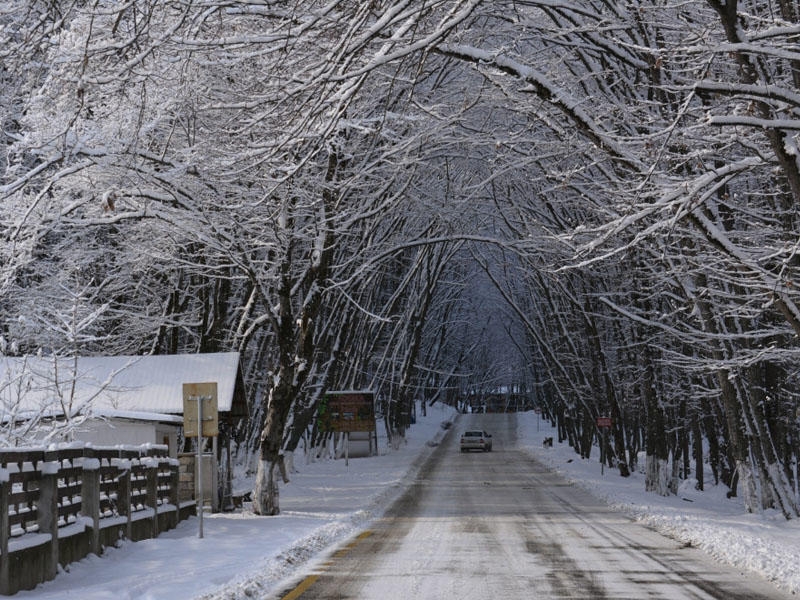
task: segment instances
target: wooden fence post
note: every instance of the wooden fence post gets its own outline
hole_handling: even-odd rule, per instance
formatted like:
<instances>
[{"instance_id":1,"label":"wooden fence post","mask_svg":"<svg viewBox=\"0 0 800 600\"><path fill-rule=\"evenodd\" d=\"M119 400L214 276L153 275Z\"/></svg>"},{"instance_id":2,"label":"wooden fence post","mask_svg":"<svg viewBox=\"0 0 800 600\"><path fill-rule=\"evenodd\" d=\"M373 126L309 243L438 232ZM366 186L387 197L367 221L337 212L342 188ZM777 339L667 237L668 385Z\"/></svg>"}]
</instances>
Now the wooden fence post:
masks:
<instances>
[{"instance_id":1,"label":"wooden fence post","mask_svg":"<svg viewBox=\"0 0 800 600\"><path fill-rule=\"evenodd\" d=\"M175 508L178 517L177 521L179 521L179 498L180 476L180 468L179 463L175 460L170 459L169 463L170 467L170 486L169 501Z\"/></svg>"},{"instance_id":2,"label":"wooden fence post","mask_svg":"<svg viewBox=\"0 0 800 600\"><path fill-rule=\"evenodd\" d=\"M152 507L153 513L152 538L156 538L159 534L158 507L158 475L159 459L150 456L141 458L146 467L146 505Z\"/></svg>"},{"instance_id":3,"label":"wooden fence post","mask_svg":"<svg viewBox=\"0 0 800 600\"><path fill-rule=\"evenodd\" d=\"M51 580L56 577L59 558L58 523L59 518L58 509L58 472L60 465L57 452L46 452L40 467L41 477L39 485L39 500L37 508L37 524L40 533L48 533L51 537L49 551L43 562L43 574L44 580Z\"/></svg>"},{"instance_id":4,"label":"wooden fence post","mask_svg":"<svg viewBox=\"0 0 800 600\"><path fill-rule=\"evenodd\" d=\"M116 503L117 513L121 516L125 516L127 520L126 523L125 535L126 539L132 539L131 498L131 462L129 458L123 457L124 450L119 450L119 458L112 461L112 464L117 467L119 474L117 478L117 499Z\"/></svg>"},{"instance_id":5,"label":"wooden fence post","mask_svg":"<svg viewBox=\"0 0 800 600\"><path fill-rule=\"evenodd\" d=\"M11 485L8 476L8 472L4 469L0 468L0 594L7 595L11 594L10 585L10 571L9 542L9 495L11 491Z\"/></svg>"},{"instance_id":6,"label":"wooden fence post","mask_svg":"<svg viewBox=\"0 0 800 600\"><path fill-rule=\"evenodd\" d=\"M83 468L81 493L82 498L81 503L81 514L92 519L91 551L97 555L101 555L100 537L100 460L94 457L94 452L92 448L85 448L84 453L82 467Z\"/></svg>"}]
</instances>

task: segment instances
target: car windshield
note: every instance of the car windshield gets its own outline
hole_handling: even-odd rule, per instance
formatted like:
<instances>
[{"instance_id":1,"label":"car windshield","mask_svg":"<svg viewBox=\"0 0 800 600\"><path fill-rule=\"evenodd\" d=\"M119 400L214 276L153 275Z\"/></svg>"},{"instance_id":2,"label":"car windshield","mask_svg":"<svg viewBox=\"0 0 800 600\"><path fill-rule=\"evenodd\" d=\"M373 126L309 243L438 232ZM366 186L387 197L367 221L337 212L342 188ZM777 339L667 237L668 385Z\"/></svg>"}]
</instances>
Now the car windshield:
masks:
<instances>
[{"instance_id":1,"label":"car windshield","mask_svg":"<svg viewBox=\"0 0 800 600\"><path fill-rule=\"evenodd\" d=\"M480 431L468 431L463 434L467 437L480 437L484 434Z\"/></svg>"}]
</instances>

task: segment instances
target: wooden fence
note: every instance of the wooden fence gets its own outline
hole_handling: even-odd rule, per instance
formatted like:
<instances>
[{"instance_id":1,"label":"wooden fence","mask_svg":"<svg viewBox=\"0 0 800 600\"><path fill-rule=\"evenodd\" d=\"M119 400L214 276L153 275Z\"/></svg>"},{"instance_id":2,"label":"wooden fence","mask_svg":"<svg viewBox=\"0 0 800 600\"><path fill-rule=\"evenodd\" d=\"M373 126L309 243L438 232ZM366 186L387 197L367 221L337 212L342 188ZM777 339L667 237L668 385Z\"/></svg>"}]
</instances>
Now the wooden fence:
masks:
<instances>
[{"instance_id":1,"label":"wooden fence","mask_svg":"<svg viewBox=\"0 0 800 600\"><path fill-rule=\"evenodd\" d=\"M178 503L178 461L167 456L167 446L100 448L88 446L71 446L52 450L0 450L0 594L10 595L56 577L58 565L64 566L91 553L101 554L104 547L114 546L123 538L135 541L155 537L162 531L175 527L180 520L196 513L194 500Z\"/></svg>"}]
</instances>

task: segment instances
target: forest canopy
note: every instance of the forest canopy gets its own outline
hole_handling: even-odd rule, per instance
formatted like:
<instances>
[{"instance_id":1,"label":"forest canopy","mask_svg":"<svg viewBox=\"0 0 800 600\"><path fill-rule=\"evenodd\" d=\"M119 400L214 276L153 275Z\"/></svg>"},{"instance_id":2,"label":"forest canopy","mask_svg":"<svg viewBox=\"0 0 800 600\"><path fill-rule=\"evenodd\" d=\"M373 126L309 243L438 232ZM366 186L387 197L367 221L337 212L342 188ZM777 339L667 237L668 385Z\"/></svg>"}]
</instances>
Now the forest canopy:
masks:
<instances>
[{"instance_id":1,"label":"forest canopy","mask_svg":"<svg viewBox=\"0 0 800 600\"><path fill-rule=\"evenodd\" d=\"M515 0L349 1L7 0L0 9L0 308L0 352L9 356L174 354L236 350L242 353L251 418L245 430L233 432L243 452L257 455L263 489L255 501L263 515L278 512L274 469L303 439L315 443L314 411L326 389L372 389L393 435L402 435L411 402L446 402L461 407L480 395L512 389L558 424L560 437L587 458L598 435L597 416L613 418L605 460L625 475L645 457L648 489L669 495L687 478L703 489L706 468L717 482L743 494L748 510L778 509L788 518L798 516L800 296L797 292L800 104L800 6L795 0L654 2Z\"/></svg>"}]
</instances>

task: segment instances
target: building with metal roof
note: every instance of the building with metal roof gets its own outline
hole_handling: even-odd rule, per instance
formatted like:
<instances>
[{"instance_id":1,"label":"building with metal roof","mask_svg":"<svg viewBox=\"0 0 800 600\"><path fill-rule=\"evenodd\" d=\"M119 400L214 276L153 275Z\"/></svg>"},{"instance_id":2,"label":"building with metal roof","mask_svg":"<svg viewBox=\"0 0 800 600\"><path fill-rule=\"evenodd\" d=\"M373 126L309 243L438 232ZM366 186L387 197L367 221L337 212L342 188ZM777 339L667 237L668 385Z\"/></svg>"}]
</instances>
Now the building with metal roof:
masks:
<instances>
[{"instance_id":1,"label":"building with metal roof","mask_svg":"<svg viewBox=\"0 0 800 600\"><path fill-rule=\"evenodd\" d=\"M96 357L0 357L0 423L11 424L34 418L60 419L82 415L90 417L71 435L82 436L81 440L103 445L114 443L169 443L172 454L177 451L177 431L183 423L183 383L216 382L218 410L221 422L233 424L247 416L245 391L237 352L200 354Z\"/></svg>"},{"instance_id":2,"label":"building with metal roof","mask_svg":"<svg viewBox=\"0 0 800 600\"><path fill-rule=\"evenodd\" d=\"M0 357L0 428L4 428L6 441L13 440L13 445L36 446L58 442L84 442L100 447L166 445L170 456L179 458L189 477L189 496L197 497L192 454L184 452L184 383L216 383L219 433L210 439L211 448L202 451L209 475L204 480L202 498L210 500L213 511L229 504L231 492L231 438L238 424L247 417L246 397L238 352L173 355L68 357Z\"/></svg>"}]
</instances>

